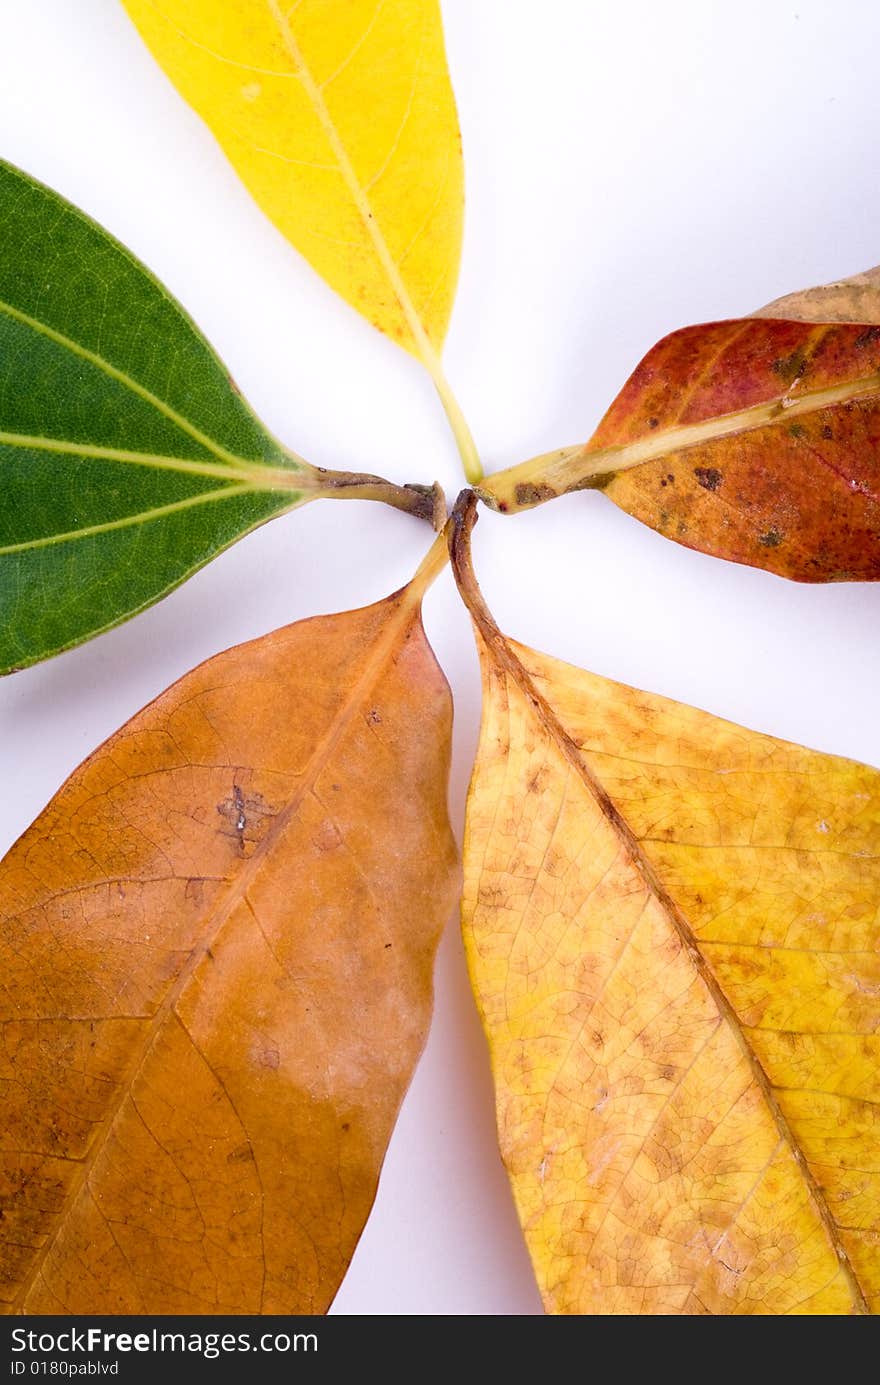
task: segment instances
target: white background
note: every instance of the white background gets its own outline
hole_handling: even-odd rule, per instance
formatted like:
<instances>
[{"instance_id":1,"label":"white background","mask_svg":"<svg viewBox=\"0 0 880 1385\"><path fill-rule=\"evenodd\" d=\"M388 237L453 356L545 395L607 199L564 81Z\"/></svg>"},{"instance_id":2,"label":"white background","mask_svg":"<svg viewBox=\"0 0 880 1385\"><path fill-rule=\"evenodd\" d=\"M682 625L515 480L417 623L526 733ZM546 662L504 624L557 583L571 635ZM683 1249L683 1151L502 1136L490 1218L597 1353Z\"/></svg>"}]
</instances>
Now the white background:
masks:
<instances>
[{"instance_id":1,"label":"white background","mask_svg":"<svg viewBox=\"0 0 880 1385\"><path fill-rule=\"evenodd\" d=\"M444 0L449 53L464 134L468 201L463 266L445 363L490 470L586 437L642 353L662 334L688 322L737 315L798 287L857 272L880 261L877 64L880 12L874 0L612 0ZM0 152L83 207L133 249L177 295L219 350L257 411L287 443L318 465L379 471L401 481L440 479L452 497L462 483L455 453L430 386L418 366L339 303L253 205L209 135L149 58L117 0L0 0ZM879 763L880 586L802 587L680 549L630 520L597 495L575 495L514 519L484 514L475 538L477 569L501 625L521 639L578 664L809 745ZM113 633L0 684L0 848L12 843L79 761L138 708L203 658L301 616L366 604L407 580L429 539L424 527L379 505L318 503L256 532L158 606ZM494 1145L487 1057L469 996L454 920L439 955L435 1025L388 1154L376 1206L334 1310L350 1314L532 1314L541 1310ZM427 599L426 627L456 692L457 722L451 812L459 830L480 696L471 634L446 572Z\"/></svg>"}]
</instances>

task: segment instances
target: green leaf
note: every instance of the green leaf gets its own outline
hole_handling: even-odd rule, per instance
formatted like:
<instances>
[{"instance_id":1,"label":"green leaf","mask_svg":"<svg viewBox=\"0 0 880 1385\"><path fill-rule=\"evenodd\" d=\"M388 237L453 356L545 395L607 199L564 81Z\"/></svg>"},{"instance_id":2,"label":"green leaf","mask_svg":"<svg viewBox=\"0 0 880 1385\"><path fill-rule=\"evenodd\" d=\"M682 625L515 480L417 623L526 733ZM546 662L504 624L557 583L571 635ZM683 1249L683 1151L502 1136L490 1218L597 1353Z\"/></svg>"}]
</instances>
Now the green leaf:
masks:
<instances>
[{"instance_id":1,"label":"green leaf","mask_svg":"<svg viewBox=\"0 0 880 1385\"><path fill-rule=\"evenodd\" d=\"M121 245L69 203L9 165L0 162L0 673L31 664L107 629L154 602L254 526L328 490L328 477L284 449L263 427L240 396L221 361L163 286Z\"/></svg>"}]
</instances>

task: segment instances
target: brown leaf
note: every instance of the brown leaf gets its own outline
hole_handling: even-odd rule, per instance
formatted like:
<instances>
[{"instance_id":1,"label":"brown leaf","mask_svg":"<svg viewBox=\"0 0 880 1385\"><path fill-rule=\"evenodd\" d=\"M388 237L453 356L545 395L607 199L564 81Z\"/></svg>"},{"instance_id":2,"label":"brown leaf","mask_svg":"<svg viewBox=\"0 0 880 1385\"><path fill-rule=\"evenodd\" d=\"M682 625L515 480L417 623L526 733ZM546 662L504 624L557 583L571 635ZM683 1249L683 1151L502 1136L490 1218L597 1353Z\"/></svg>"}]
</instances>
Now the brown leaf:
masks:
<instances>
[{"instance_id":1,"label":"brown leaf","mask_svg":"<svg viewBox=\"0 0 880 1385\"><path fill-rule=\"evenodd\" d=\"M412 586L366 609L301 622L217 656L187 675L124 726L76 771L0 866L1 1051L0 1056L0 1305L6 1313L319 1313L326 1310L344 1273L373 1200L384 1150L428 1028L434 951L459 877L446 807L452 701L420 624L421 593L446 551L435 552Z\"/></svg>"},{"instance_id":2,"label":"brown leaf","mask_svg":"<svg viewBox=\"0 0 880 1385\"><path fill-rule=\"evenodd\" d=\"M493 508L512 512L578 489L599 489L629 514L685 546L804 582L880 579L880 324L880 276L878 270L842 283L789 296L752 317L685 328L662 339L639 364L585 447L564 448L485 479L478 492Z\"/></svg>"},{"instance_id":3,"label":"brown leaf","mask_svg":"<svg viewBox=\"0 0 880 1385\"><path fill-rule=\"evenodd\" d=\"M842 280L791 293L775 300L751 315L753 317L797 320L816 323L833 322L872 324L880 322L880 266Z\"/></svg>"},{"instance_id":4,"label":"brown leaf","mask_svg":"<svg viewBox=\"0 0 880 1385\"><path fill-rule=\"evenodd\" d=\"M462 919L470 971L492 1055L501 1148L547 1310L567 1314L861 1314L880 1311L880 1171L877 1112L880 1101L880 772L739 728L695 709L597 677L509 640L499 631L479 594L469 557L469 514L458 511L455 572L474 618L483 674L484 716L467 811Z\"/></svg>"}]
</instances>

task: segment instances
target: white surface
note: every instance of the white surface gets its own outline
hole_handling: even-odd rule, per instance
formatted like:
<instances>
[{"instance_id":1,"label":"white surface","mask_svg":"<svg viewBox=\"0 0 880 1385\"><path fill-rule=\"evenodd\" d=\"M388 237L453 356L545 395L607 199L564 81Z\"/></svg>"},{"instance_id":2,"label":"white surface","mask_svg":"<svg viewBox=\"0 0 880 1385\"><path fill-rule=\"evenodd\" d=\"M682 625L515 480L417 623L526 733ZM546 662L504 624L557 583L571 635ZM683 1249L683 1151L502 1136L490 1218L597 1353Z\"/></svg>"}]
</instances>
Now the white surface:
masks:
<instances>
[{"instance_id":1,"label":"white surface","mask_svg":"<svg viewBox=\"0 0 880 1385\"><path fill-rule=\"evenodd\" d=\"M612 0L445 0L448 46L463 127L469 195L463 269L445 361L490 470L586 437L641 354L663 333L690 321L737 315L785 292L880 263L880 186L876 177L879 10L873 0L738 0ZM462 481L442 416L418 367L332 296L251 203L210 136L153 64L116 0L0 0L0 152L75 201L129 245L175 292L220 351L258 412L283 439L317 464L379 471L399 480L440 479L453 497ZM512 520L485 514L474 540L479 573L500 623L522 640L600 672L810 745L880 763L880 586L801 587L682 550L628 519L598 496L577 495ZM301 616L364 604L407 580L429 536L418 524L374 504L318 504L255 533L158 606L112 634L0 684L3 786L0 846L11 844L79 761L140 706L205 656ZM439 956L436 1023L391 1145L377 1203L334 1311L350 1314L528 1314L541 1311L493 1142L490 1081L453 922ZM453 813L458 827L478 719L478 681L469 630L447 572L427 600L427 628L457 694Z\"/></svg>"}]
</instances>

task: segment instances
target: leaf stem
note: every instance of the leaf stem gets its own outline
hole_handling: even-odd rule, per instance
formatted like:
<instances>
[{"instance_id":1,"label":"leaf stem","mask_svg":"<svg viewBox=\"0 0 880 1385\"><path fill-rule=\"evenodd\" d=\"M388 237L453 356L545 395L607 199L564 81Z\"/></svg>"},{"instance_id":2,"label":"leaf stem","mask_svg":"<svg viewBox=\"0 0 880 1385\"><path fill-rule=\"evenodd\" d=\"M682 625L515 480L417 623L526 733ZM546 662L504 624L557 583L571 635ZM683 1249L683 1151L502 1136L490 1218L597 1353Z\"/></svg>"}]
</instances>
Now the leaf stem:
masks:
<instances>
[{"instance_id":1,"label":"leaf stem","mask_svg":"<svg viewBox=\"0 0 880 1385\"><path fill-rule=\"evenodd\" d=\"M407 598L420 603L425 593L439 574L446 567L450 557L449 536L452 520L449 519L431 546L406 589Z\"/></svg>"},{"instance_id":2,"label":"leaf stem","mask_svg":"<svg viewBox=\"0 0 880 1385\"><path fill-rule=\"evenodd\" d=\"M467 421L446 377L439 358L431 347L430 355L422 354L423 361L430 374L445 412L458 449L466 479L470 485L477 485L483 478L484 474L478 451Z\"/></svg>"},{"instance_id":3,"label":"leaf stem","mask_svg":"<svg viewBox=\"0 0 880 1385\"><path fill-rule=\"evenodd\" d=\"M314 480L307 473L300 488L307 494L312 491L310 498L362 499L382 502L430 523L438 533L445 523L447 515L445 496L438 482L430 486L417 483L398 485L381 477L366 473L337 472L323 468L314 468Z\"/></svg>"},{"instance_id":4,"label":"leaf stem","mask_svg":"<svg viewBox=\"0 0 880 1385\"><path fill-rule=\"evenodd\" d=\"M573 445L536 456L514 466L485 477L477 489L477 495L488 507L502 513L512 513L532 507L574 488L572 477L577 459L582 459L584 451L583 445ZM602 474L607 474L609 467L605 467Z\"/></svg>"},{"instance_id":5,"label":"leaf stem","mask_svg":"<svg viewBox=\"0 0 880 1385\"><path fill-rule=\"evenodd\" d=\"M479 516L476 491L468 488L461 491L456 501L446 528L449 549L455 580L464 603L473 621L487 640L502 638L498 627L486 603L476 577L472 562L471 535Z\"/></svg>"}]
</instances>

